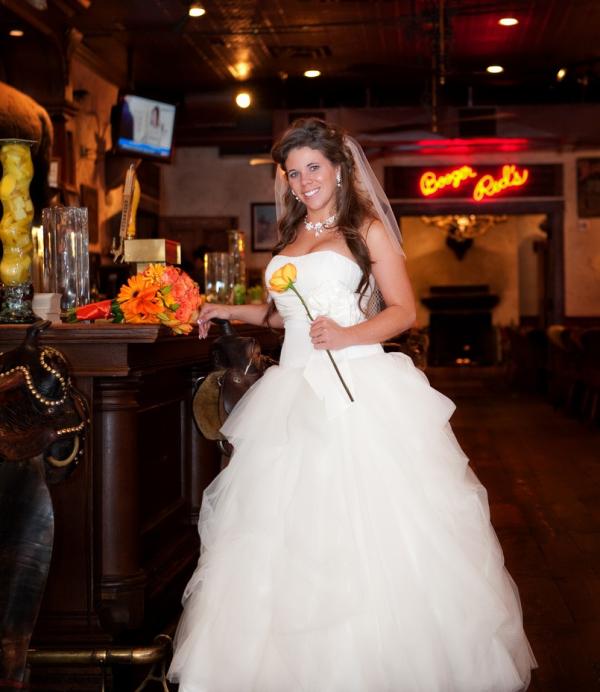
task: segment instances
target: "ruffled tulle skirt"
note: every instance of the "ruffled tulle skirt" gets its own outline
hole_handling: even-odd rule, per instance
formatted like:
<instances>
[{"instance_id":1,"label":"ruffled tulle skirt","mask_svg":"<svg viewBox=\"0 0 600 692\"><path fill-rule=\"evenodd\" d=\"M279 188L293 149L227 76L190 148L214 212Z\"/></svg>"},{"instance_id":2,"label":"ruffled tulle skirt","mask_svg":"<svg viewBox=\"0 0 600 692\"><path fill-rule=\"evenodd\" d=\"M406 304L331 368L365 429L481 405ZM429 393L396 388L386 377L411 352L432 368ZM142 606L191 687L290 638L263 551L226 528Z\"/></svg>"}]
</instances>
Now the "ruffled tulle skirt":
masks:
<instances>
[{"instance_id":1,"label":"ruffled tulle skirt","mask_svg":"<svg viewBox=\"0 0 600 692\"><path fill-rule=\"evenodd\" d=\"M170 677L181 682L180 692L516 692L527 687L535 661L523 630L518 592L504 566L501 548L491 526L486 492L468 466L448 423L455 406L432 387L404 354L380 354L352 360L344 365L356 402L332 415L298 368L272 367L239 403L223 429L236 448L230 463L205 492L200 519L202 558L184 594L185 608L177 633Z\"/></svg>"}]
</instances>

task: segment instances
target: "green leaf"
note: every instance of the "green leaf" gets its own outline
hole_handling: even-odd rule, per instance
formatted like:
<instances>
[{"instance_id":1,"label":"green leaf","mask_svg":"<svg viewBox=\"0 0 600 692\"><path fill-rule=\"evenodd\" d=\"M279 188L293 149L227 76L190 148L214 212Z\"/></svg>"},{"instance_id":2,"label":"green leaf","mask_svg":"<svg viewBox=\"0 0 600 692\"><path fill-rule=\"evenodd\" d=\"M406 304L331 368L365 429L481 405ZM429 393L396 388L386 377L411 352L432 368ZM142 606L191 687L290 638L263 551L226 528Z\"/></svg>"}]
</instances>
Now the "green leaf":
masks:
<instances>
[{"instance_id":1,"label":"green leaf","mask_svg":"<svg viewBox=\"0 0 600 692\"><path fill-rule=\"evenodd\" d=\"M111 305L111 311L113 318L114 323L123 323L125 320L125 318L119 302L114 300Z\"/></svg>"}]
</instances>

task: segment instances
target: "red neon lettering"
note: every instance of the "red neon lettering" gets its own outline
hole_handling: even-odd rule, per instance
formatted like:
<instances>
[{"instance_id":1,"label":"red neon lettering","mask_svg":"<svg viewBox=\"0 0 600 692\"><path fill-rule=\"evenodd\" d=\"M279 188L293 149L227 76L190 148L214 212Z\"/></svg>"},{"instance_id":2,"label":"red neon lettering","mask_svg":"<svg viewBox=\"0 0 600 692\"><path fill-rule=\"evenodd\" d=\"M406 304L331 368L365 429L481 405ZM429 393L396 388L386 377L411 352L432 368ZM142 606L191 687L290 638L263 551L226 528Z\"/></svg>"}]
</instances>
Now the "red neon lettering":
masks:
<instances>
[{"instance_id":1,"label":"red neon lettering","mask_svg":"<svg viewBox=\"0 0 600 692\"><path fill-rule=\"evenodd\" d=\"M469 166L465 166L451 171L445 174L438 176L432 171L427 171L421 176L419 184L421 192L424 196L431 196L443 188L451 186L456 189L466 180L470 178L476 177L476 172Z\"/></svg>"},{"instance_id":2,"label":"red neon lettering","mask_svg":"<svg viewBox=\"0 0 600 692\"><path fill-rule=\"evenodd\" d=\"M521 187L526 183L529 177L529 170L525 168L520 171L512 163L502 166L502 175L497 180L492 174L485 174L478 179L473 190L473 199L480 202L486 197L493 197L508 188ZM422 195L428 197L447 187L459 188L466 180L477 177L476 170L466 165L438 176L434 171L427 171L420 176L419 185Z\"/></svg>"},{"instance_id":3,"label":"red neon lettering","mask_svg":"<svg viewBox=\"0 0 600 692\"><path fill-rule=\"evenodd\" d=\"M475 201L480 201L485 197L491 197L496 195L509 187L520 187L524 185L528 179L529 175L529 169L524 169L520 172L517 170L515 165L504 165L502 169L502 175L499 179L495 179L492 175L484 175L477 182L473 192L473 197Z\"/></svg>"}]
</instances>

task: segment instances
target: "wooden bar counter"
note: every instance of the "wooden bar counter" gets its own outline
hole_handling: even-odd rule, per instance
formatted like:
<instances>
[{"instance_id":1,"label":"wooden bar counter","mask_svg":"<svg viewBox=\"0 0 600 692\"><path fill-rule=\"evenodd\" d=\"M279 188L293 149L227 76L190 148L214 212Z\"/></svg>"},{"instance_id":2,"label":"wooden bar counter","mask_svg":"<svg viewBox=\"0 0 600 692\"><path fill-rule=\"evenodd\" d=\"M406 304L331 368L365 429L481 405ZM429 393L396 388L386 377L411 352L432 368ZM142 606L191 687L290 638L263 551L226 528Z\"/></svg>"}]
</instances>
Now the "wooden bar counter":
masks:
<instances>
[{"instance_id":1,"label":"wooden bar counter","mask_svg":"<svg viewBox=\"0 0 600 692\"><path fill-rule=\"evenodd\" d=\"M45 595L32 645L59 648L136 640L136 633L158 631L176 611L185 583L196 563L198 553L197 518L203 490L219 471L220 457L216 445L205 440L195 428L191 411L193 390L198 378L210 370L211 341L219 334L214 326L208 339L200 341L195 334L176 337L163 327L152 325L56 324L43 333L41 342L59 348L70 361L74 382L90 403L91 428L87 437L85 456L69 479L51 488L55 514L54 552ZM278 334L266 329L241 326L238 333L257 337L266 353L275 353L279 343ZM0 326L0 352L16 347L26 333L23 326Z\"/></svg>"}]
</instances>

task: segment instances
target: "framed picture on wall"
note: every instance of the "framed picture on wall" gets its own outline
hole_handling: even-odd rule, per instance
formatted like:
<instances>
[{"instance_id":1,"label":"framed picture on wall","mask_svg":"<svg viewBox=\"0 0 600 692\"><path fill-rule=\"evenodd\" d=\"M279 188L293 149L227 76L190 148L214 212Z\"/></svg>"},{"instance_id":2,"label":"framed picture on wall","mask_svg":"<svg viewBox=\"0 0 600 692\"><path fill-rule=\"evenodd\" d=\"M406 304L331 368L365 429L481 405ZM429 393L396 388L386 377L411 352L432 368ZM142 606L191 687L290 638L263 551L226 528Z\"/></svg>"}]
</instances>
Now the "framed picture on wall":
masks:
<instances>
[{"instance_id":1,"label":"framed picture on wall","mask_svg":"<svg viewBox=\"0 0 600 692\"><path fill-rule=\"evenodd\" d=\"M251 220L252 252L271 251L277 242L277 230L276 207L274 203L251 203Z\"/></svg>"},{"instance_id":2,"label":"framed picture on wall","mask_svg":"<svg viewBox=\"0 0 600 692\"><path fill-rule=\"evenodd\" d=\"M600 158L582 158L577 160L577 184L578 206L578 216L581 218L600 217Z\"/></svg>"}]
</instances>

